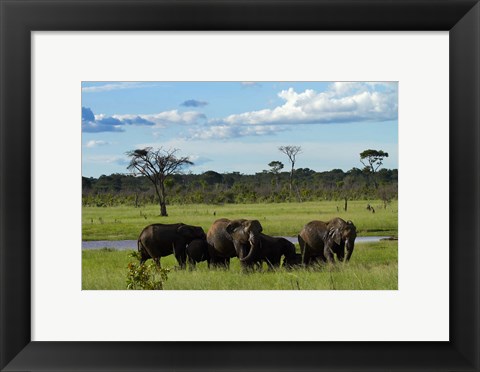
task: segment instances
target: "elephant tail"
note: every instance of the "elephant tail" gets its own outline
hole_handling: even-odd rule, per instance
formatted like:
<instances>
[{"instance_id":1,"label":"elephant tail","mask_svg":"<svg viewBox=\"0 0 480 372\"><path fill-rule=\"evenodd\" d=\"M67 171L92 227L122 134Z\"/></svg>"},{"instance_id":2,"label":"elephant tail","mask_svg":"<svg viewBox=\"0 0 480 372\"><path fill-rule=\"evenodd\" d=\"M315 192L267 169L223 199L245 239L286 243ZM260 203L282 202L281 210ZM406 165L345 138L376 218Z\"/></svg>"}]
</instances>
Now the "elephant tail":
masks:
<instances>
[{"instance_id":1,"label":"elephant tail","mask_svg":"<svg viewBox=\"0 0 480 372\"><path fill-rule=\"evenodd\" d=\"M137 246L138 252L146 251L145 250L145 249L140 239L138 239L137 242Z\"/></svg>"}]
</instances>

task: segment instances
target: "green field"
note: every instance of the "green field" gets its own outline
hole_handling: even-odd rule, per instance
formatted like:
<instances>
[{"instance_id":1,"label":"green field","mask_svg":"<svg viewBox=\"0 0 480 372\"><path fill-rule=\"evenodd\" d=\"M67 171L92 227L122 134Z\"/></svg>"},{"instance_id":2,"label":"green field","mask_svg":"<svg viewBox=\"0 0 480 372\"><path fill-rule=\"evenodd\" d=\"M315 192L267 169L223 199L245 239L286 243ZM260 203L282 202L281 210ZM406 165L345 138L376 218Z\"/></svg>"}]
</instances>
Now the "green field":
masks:
<instances>
[{"instance_id":1,"label":"green field","mask_svg":"<svg viewBox=\"0 0 480 372\"><path fill-rule=\"evenodd\" d=\"M121 207L83 207L83 240L135 240L145 226L152 223L173 223L180 222L202 226L206 232L214 220L223 217L257 219L263 224L265 234L273 235L296 236L305 223L315 219L326 220L336 216L354 221L359 236L370 236L375 235L398 236L398 224L397 201L392 202L385 210L381 201L350 201L347 212L341 210L343 202L326 201L303 203L203 205L173 205L168 207L169 217L159 217L158 208L155 204L143 208ZM393 290L398 288L398 241L382 241L374 243L357 243L351 261L347 264L326 265L316 269L299 269L287 271L282 268L274 272L243 273L237 259L232 259L230 271L209 270L206 263L200 263L195 271L181 271L173 269L177 264L173 255L161 259L162 267L171 268L168 279L164 285L164 289L171 290L187 289L204 290L240 289L245 290L262 289L305 290L320 289ZM87 290L126 290L127 264L135 260L129 256L130 251L104 250L83 250L82 255L82 289ZM375 214L366 209L367 203L375 208Z\"/></svg>"},{"instance_id":2,"label":"green field","mask_svg":"<svg viewBox=\"0 0 480 372\"><path fill-rule=\"evenodd\" d=\"M332 201L293 203L244 204L207 205L203 204L175 205L168 206L168 217L159 217L159 205L150 205L140 208L134 208L130 206L108 207L83 207L82 222L82 240L135 240L145 226L154 223L176 223L180 222L200 226L206 231L216 219L223 217L231 219L239 218L258 219L261 223L266 234L278 236L296 236L307 222L314 220L321 220L326 221L337 216L346 220L351 219L357 228L358 235L363 236L381 235L390 236L397 236L398 228L398 204L395 200L384 209L382 202L378 200L370 201L349 201L347 213L342 210L343 201ZM375 208L375 214L366 209L367 203Z\"/></svg>"},{"instance_id":3,"label":"green field","mask_svg":"<svg viewBox=\"0 0 480 372\"><path fill-rule=\"evenodd\" d=\"M291 290L335 289L350 290L394 290L398 288L398 278L397 241L383 241L375 243L367 243L357 244L351 260L348 264L325 265L317 269L297 269L288 271L281 268L277 271L271 272L266 271L250 273L242 273L238 259L232 259L230 270L209 270L206 263L200 263L195 271L189 271L171 270L168 279L164 285L164 289L169 290L189 289L194 290L224 290L231 289L252 290L256 289ZM127 264L133 260L129 255L131 251L115 251L105 250L83 250L82 275L82 289L87 290L110 290L114 289L121 290L126 289ZM168 267L172 268L177 265L173 255L162 258L162 267Z\"/></svg>"}]
</instances>

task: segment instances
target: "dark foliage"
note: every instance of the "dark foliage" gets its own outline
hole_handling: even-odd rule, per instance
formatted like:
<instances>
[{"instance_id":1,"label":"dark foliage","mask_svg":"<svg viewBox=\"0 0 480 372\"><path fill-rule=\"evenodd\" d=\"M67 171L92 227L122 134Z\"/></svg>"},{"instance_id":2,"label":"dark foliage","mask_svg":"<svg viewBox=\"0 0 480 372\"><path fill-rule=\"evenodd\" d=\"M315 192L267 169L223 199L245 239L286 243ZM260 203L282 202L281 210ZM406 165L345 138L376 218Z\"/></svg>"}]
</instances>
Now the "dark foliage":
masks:
<instances>
[{"instance_id":1,"label":"dark foliage","mask_svg":"<svg viewBox=\"0 0 480 372\"><path fill-rule=\"evenodd\" d=\"M245 175L235 172L221 174L214 171L208 171L202 174L173 174L166 185L168 191L167 204L209 203L207 204L283 202L290 200L290 172L282 172L277 174L267 171L251 175ZM356 167L346 172L340 169L322 172L317 172L308 168L300 168L295 171L295 181L293 187L301 201L334 200L381 199L387 204L392 200L397 198L398 170L380 169L376 174L376 182L379 186L374 188L371 175ZM82 178L83 202L84 206L110 206L126 204L137 207L142 205L158 203L155 191L150 181L145 177L134 177L130 175L114 174L108 176L103 175L98 178Z\"/></svg>"}]
</instances>

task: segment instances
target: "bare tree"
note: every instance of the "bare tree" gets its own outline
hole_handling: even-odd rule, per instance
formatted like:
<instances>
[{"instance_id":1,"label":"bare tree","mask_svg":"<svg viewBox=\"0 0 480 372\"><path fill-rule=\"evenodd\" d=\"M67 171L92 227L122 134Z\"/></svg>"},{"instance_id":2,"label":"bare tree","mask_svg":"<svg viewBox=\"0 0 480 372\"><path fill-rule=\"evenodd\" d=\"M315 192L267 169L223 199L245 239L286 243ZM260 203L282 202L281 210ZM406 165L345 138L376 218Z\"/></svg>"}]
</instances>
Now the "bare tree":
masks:
<instances>
[{"instance_id":1,"label":"bare tree","mask_svg":"<svg viewBox=\"0 0 480 372\"><path fill-rule=\"evenodd\" d=\"M384 209L386 209L388 204L392 203L391 202L395 197L398 191L397 185L384 185L379 188L378 193L378 194L380 198L383 202Z\"/></svg>"},{"instance_id":2,"label":"bare tree","mask_svg":"<svg viewBox=\"0 0 480 372\"><path fill-rule=\"evenodd\" d=\"M300 153L302 152L301 146L294 146L288 145L290 146L281 146L277 149L283 153L289 158L291 164L291 168L289 182L290 196L291 198L293 186L293 180L294 168L296 160L296 156Z\"/></svg>"},{"instance_id":3,"label":"bare tree","mask_svg":"<svg viewBox=\"0 0 480 372\"><path fill-rule=\"evenodd\" d=\"M166 206L166 199L165 182L170 175L181 173L183 167L187 165L194 165L187 157L176 157L177 149L173 149L165 150L161 148L153 150L150 146L146 148L129 151L125 154L131 158L127 169L135 174L144 176L151 181L154 186L156 194L158 198L160 206L160 216L168 216Z\"/></svg>"}]
</instances>

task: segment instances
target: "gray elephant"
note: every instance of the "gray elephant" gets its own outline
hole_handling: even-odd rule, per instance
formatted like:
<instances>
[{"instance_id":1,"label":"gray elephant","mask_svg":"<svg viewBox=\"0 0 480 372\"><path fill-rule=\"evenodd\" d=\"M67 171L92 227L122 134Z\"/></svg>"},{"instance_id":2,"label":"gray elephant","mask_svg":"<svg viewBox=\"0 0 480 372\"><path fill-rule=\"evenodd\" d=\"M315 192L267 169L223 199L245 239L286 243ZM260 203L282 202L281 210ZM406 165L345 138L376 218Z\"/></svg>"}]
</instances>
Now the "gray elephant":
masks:
<instances>
[{"instance_id":1,"label":"gray elephant","mask_svg":"<svg viewBox=\"0 0 480 372\"><path fill-rule=\"evenodd\" d=\"M312 221L306 224L298 236L302 258L303 265L308 265L320 262L327 262L334 263L334 254L339 261L349 261L354 249L356 234L356 228L352 221L345 221L340 218L335 218L327 222L317 221Z\"/></svg>"},{"instance_id":2,"label":"gray elephant","mask_svg":"<svg viewBox=\"0 0 480 372\"><path fill-rule=\"evenodd\" d=\"M190 268L194 269L196 267L196 263L207 261L209 267L210 266L210 262L208 250L208 244L206 239L194 239L187 245L186 250L187 260Z\"/></svg>"},{"instance_id":3,"label":"gray elephant","mask_svg":"<svg viewBox=\"0 0 480 372\"><path fill-rule=\"evenodd\" d=\"M138 239L138 250L141 255L141 264L151 257L160 267L160 258L174 253L180 268L185 269L186 265L186 247L193 239L206 239L205 233L201 227L183 224L184 223L177 223L175 224L153 224L144 228Z\"/></svg>"},{"instance_id":4,"label":"gray elephant","mask_svg":"<svg viewBox=\"0 0 480 372\"><path fill-rule=\"evenodd\" d=\"M235 257L239 257L243 269L252 267L254 263L251 259L260 246L260 234L263 229L258 220L247 220L243 219L231 220L224 218L215 221L207 232L207 241L209 245L209 254L211 262L214 266L222 266L228 269L230 262L230 258Z\"/></svg>"},{"instance_id":5,"label":"gray elephant","mask_svg":"<svg viewBox=\"0 0 480 372\"><path fill-rule=\"evenodd\" d=\"M282 237L274 237L262 233L259 235L260 239L260 244L257 250L256 250L242 260L247 264L255 263L255 265L261 268L264 261L270 270L272 270L280 267L281 259L283 257L292 260L295 255L295 245L288 240Z\"/></svg>"}]
</instances>

